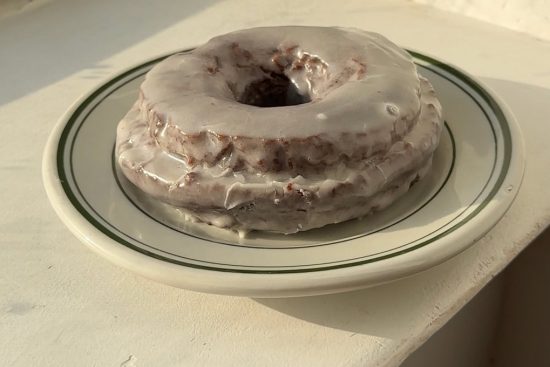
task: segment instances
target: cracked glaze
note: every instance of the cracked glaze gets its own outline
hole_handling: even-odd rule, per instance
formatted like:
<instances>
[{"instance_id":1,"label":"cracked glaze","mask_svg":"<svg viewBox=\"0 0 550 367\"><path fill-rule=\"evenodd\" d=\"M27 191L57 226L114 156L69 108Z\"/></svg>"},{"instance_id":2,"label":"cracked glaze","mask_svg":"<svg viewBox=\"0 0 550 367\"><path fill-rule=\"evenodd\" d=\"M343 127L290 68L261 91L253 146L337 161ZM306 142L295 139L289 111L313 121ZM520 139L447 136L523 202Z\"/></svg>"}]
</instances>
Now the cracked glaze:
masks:
<instances>
[{"instance_id":1,"label":"cracked glaze","mask_svg":"<svg viewBox=\"0 0 550 367\"><path fill-rule=\"evenodd\" d=\"M173 55L153 68L142 85L139 99L119 125L116 149L120 166L126 177L143 191L207 223L239 230L259 229L288 233L314 228L364 215L387 206L403 193L427 171L441 131L441 107L429 82L418 75L414 64L408 54L378 34L351 29L308 27L275 27L240 31L216 38L190 53ZM300 94L307 95L311 101L299 105L263 108L238 102L252 82L284 73Z\"/></svg>"}]
</instances>

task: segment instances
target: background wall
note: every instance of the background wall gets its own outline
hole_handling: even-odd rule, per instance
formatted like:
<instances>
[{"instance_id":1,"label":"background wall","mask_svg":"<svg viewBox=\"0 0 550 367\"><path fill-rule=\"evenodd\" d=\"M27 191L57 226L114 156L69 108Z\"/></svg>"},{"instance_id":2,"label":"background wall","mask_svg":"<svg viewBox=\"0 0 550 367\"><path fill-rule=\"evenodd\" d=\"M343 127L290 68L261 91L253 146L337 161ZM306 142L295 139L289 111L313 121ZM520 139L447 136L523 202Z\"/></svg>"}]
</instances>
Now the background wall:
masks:
<instances>
[{"instance_id":1,"label":"background wall","mask_svg":"<svg viewBox=\"0 0 550 367\"><path fill-rule=\"evenodd\" d=\"M444 10L459 13L474 18L485 21L504 27L526 33L541 39L550 40L550 0L487 0L483 1L475 0L410 0L416 3L429 5ZM0 18L11 14L24 8L36 7L53 0L0 0Z\"/></svg>"},{"instance_id":2,"label":"background wall","mask_svg":"<svg viewBox=\"0 0 550 367\"><path fill-rule=\"evenodd\" d=\"M468 0L411 0L417 3L430 5L445 10L460 13L464 15L522 32L524 32L541 39L550 40L550 0L492 0L488 1Z\"/></svg>"}]
</instances>

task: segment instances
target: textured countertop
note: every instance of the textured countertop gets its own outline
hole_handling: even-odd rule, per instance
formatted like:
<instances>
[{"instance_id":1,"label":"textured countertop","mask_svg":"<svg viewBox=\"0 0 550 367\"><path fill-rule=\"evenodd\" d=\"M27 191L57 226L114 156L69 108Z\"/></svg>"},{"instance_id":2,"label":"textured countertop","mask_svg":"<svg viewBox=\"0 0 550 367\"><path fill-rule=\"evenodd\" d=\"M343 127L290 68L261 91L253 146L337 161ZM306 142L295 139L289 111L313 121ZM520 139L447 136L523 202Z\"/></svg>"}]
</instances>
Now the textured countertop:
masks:
<instances>
[{"instance_id":1,"label":"textured countertop","mask_svg":"<svg viewBox=\"0 0 550 367\"><path fill-rule=\"evenodd\" d=\"M0 21L0 270L0 365L5 366L322 366L396 366L446 322L550 223L550 148L547 142L550 107L550 42L406 1L277 1L206 1L189 3L172 1L52 1L35 1L26 7L8 2ZM41 181L41 157L48 134L63 112L81 95L124 68L172 50L195 46L215 35L242 27L287 24L354 26L383 33L398 44L430 54L454 64L479 77L502 97L518 118L526 141L527 167L522 188L514 204L499 224L474 246L446 263L404 280L353 293L293 299L249 299L195 293L158 284L122 270L86 249L62 224L48 203Z\"/></svg>"}]
</instances>

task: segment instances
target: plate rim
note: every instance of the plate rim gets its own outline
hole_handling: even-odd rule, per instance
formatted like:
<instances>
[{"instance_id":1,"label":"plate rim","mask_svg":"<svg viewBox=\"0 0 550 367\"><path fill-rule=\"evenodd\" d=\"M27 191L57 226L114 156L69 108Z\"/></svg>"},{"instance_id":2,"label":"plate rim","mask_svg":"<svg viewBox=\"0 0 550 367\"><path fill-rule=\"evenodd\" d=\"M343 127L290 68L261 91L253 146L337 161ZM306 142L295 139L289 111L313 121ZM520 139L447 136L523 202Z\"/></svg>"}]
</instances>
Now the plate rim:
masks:
<instances>
[{"instance_id":1,"label":"plate rim","mask_svg":"<svg viewBox=\"0 0 550 367\"><path fill-rule=\"evenodd\" d=\"M57 170L57 154L61 137L67 123L89 99L100 93L103 87L123 75L155 63L175 53L171 52L134 65L110 76L76 100L54 126L44 150L42 166L43 183L48 197L56 213L73 234L90 248L114 263L148 278L178 287L214 293L248 296L274 297L307 295L337 292L360 288L398 279L432 267L467 249L493 227L506 212L518 193L525 167L525 154L522 134L516 119L509 108L495 92L483 82L456 66L426 53L408 49L413 56L463 78L482 92L482 96L494 111L494 103L501 112L510 132L511 150L508 170L496 192L484 208L477 212L473 219L480 223L471 231L457 229L449 233L444 232L433 241L456 242L439 247L436 252L429 246L412 249L401 255L341 268L326 268L312 272L302 271L282 273L238 273L183 266L155 258L122 245L91 224L74 206L64 191Z\"/></svg>"}]
</instances>

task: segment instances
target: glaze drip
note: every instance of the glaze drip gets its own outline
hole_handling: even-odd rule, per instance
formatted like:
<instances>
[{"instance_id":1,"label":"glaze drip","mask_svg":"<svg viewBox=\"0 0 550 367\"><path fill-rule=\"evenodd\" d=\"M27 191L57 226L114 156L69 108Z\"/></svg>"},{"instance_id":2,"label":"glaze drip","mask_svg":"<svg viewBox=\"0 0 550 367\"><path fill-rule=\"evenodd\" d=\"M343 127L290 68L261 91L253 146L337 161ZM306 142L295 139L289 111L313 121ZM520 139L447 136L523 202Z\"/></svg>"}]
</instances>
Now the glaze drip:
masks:
<instances>
[{"instance_id":1,"label":"glaze drip","mask_svg":"<svg viewBox=\"0 0 550 367\"><path fill-rule=\"evenodd\" d=\"M441 107L429 82L419 75L410 55L380 35L355 29L311 27L271 27L239 31L215 38L191 52L171 56L155 66L147 75L135 104L118 126L116 151L118 162L124 175L144 193L173 206L186 217L239 231L263 230L287 233L311 229L365 215L386 207L424 176L430 167L433 153L439 142L442 122Z\"/></svg>"}]
</instances>

